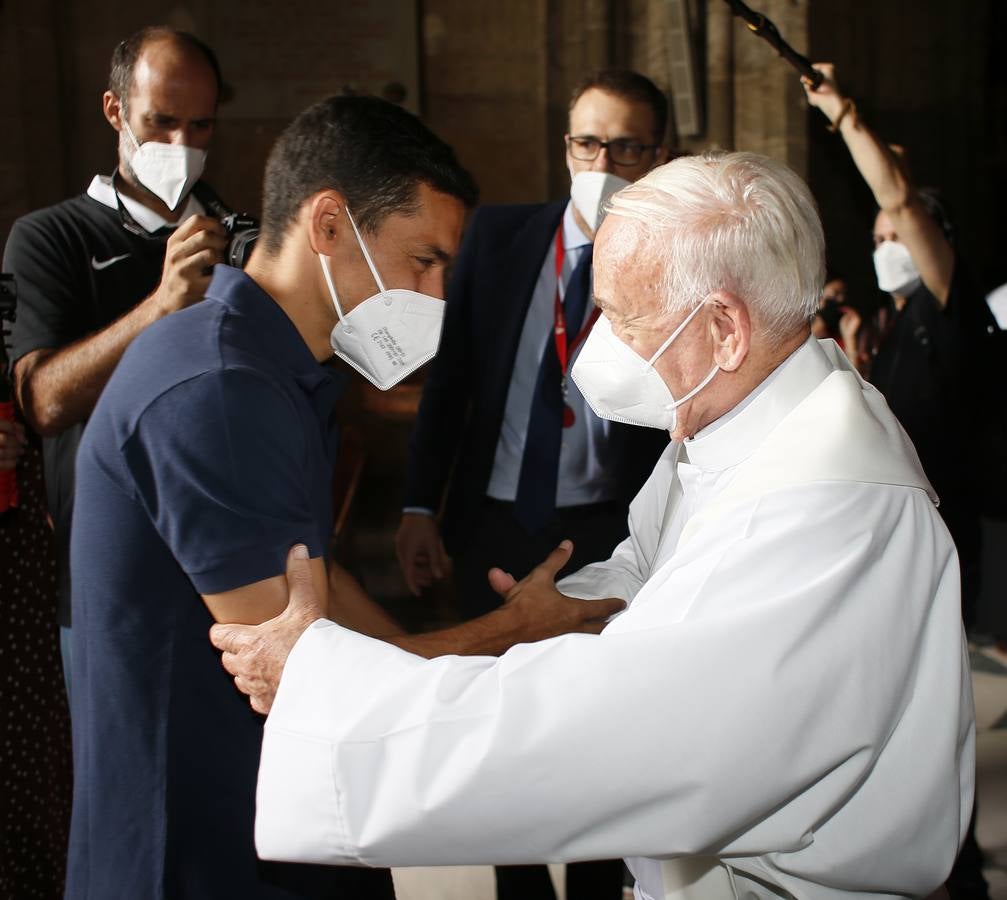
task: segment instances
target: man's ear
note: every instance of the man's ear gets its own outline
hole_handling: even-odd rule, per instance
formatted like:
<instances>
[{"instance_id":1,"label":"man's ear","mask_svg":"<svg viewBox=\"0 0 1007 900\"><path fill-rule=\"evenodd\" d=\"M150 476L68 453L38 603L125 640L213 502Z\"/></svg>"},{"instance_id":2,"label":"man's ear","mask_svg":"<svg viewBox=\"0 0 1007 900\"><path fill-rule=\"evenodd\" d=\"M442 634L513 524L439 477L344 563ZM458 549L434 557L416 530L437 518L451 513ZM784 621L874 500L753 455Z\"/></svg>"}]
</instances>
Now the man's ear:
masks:
<instances>
[{"instance_id":1,"label":"man's ear","mask_svg":"<svg viewBox=\"0 0 1007 900\"><path fill-rule=\"evenodd\" d=\"M751 337L751 321L747 305L739 298L728 292L721 291L709 296L706 301L714 307L710 327L714 345L714 360L721 369L728 372L737 370L748 355Z\"/></svg>"},{"instance_id":2,"label":"man's ear","mask_svg":"<svg viewBox=\"0 0 1007 900\"><path fill-rule=\"evenodd\" d=\"M344 230L351 227L345 214L346 200L340 192L333 190L325 190L316 194L307 201L308 239L312 249L316 254L331 256Z\"/></svg>"},{"instance_id":3,"label":"man's ear","mask_svg":"<svg viewBox=\"0 0 1007 900\"><path fill-rule=\"evenodd\" d=\"M121 130L124 116L121 101L118 95L111 91L105 91L102 98L102 103L103 113L106 119L117 132Z\"/></svg>"}]
</instances>

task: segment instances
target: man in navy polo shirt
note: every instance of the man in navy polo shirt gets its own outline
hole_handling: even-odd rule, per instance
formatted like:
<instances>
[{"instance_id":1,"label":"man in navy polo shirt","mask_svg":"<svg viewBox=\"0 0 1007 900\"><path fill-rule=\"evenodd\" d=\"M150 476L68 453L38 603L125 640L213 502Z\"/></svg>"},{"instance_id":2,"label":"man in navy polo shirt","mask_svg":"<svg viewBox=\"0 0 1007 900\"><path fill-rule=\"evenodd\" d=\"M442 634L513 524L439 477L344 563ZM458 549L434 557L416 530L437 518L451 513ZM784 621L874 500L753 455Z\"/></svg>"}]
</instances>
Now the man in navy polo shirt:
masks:
<instances>
[{"instance_id":1,"label":"man in navy polo shirt","mask_svg":"<svg viewBox=\"0 0 1007 900\"><path fill-rule=\"evenodd\" d=\"M361 898L393 896L388 871L260 863L253 847L254 795L263 724L232 685L206 635L213 621L258 623L277 615L286 605L285 559L291 544L306 544L317 590L327 592L324 555L331 524L329 481L333 463L335 382L319 364L335 351L379 387L424 361L423 345L435 342L445 267L457 248L466 206L475 202L475 187L448 147L407 112L377 99L344 97L325 100L301 114L277 141L266 168L262 235L245 272L218 265L204 302L149 327L129 348L99 402L80 446L72 548L75 688L73 699L75 789L67 888L68 898ZM387 634L388 621L361 591L328 598L329 614L423 655L500 651L510 644L571 630L598 630L590 621L608 615L622 603L569 601L540 611L512 604L474 622L429 635Z\"/></svg>"}]
</instances>

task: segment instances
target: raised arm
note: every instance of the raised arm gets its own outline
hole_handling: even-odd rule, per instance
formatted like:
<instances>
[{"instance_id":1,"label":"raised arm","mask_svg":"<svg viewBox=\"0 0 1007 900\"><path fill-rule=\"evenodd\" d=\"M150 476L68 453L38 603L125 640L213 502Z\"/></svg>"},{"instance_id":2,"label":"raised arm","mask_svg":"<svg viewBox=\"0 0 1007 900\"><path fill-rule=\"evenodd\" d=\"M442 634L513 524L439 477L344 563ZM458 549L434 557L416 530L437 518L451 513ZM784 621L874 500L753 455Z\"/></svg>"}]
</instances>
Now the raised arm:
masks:
<instances>
[{"instance_id":1,"label":"raised arm","mask_svg":"<svg viewBox=\"0 0 1007 900\"><path fill-rule=\"evenodd\" d=\"M939 226L927 211L900 155L883 141L862 119L852 99L843 94L836 79L835 67L827 62L814 66L826 76L820 86L814 90L805 82L805 89L809 103L820 110L847 145L854 162L874 196L879 208L890 218L899 241L908 249L925 285L943 307L947 303L954 266L954 251Z\"/></svg>"}]
</instances>

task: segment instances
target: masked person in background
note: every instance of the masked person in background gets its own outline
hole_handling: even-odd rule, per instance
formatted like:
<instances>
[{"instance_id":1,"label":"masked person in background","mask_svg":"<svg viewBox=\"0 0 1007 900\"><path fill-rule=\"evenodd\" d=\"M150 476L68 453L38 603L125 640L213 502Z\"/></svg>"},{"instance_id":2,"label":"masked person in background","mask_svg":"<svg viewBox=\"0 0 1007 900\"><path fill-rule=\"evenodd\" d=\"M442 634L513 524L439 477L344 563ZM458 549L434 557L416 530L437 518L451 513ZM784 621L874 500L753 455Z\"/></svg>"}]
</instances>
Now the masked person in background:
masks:
<instances>
[{"instance_id":1,"label":"masked person in background","mask_svg":"<svg viewBox=\"0 0 1007 900\"><path fill-rule=\"evenodd\" d=\"M96 175L84 194L21 218L13 225L4 253L3 268L17 276L18 300L11 355L17 400L29 426L42 436L48 509L55 529L59 583L58 618L67 691L71 687L69 545L74 496L74 463L83 427L108 379L128 344L152 322L202 299L211 265L221 261L226 238L223 226L206 212L220 201L200 177L213 133L222 81L213 50L192 35L165 27L148 27L121 42L113 52L108 88L103 97L103 114L118 135L118 163L112 175Z\"/></svg>"},{"instance_id":2,"label":"masked person in background","mask_svg":"<svg viewBox=\"0 0 1007 900\"><path fill-rule=\"evenodd\" d=\"M448 288L445 328L441 348L426 378L409 454L405 506L397 538L398 557L408 586L415 593L448 573L452 558L456 606L463 619L481 615L502 602L487 582L487 572L494 564L523 575L564 538L572 538L575 550L566 571L607 554L626 534L626 510L667 441L654 432L604 421L594 414L568 376L596 314L590 298L592 244L607 196L665 160L667 99L651 81L636 72L610 70L586 77L572 93L565 157L571 176L571 199L543 204L484 206L474 213ZM544 867L497 870L500 900L553 898L554 890ZM620 897L620 865L603 874L591 866L567 872L569 899Z\"/></svg>"},{"instance_id":3,"label":"masked person in background","mask_svg":"<svg viewBox=\"0 0 1007 900\"><path fill-rule=\"evenodd\" d=\"M820 110L847 145L852 158L879 206L873 227L874 263L879 288L891 296L894 313L882 328L876 352L866 375L879 389L913 442L925 471L940 499L940 512L954 540L960 558L962 613L966 628L974 626L980 566L980 481L986 464L984 430L990 410L1000 409L1001 402L987 403L984 394L999 382L1002 360L986 346L997 330L989 309L968 274L953 240L952 225L935 191L914 186L902 153L884 143L864 122L851 98L842 95L832 64L818 64L826 78L816 90L804 83L808 102ZM974 835L974 816L962 852L948 885L953 900L986 900L988 892Z\"/></svg>"},{"instance_id":4,"label":"masked person in background","mask_svg":"<svg viewBox=\"0 0 1007 900\"><path fill-rule=\"evenodd\" d=\"M954 244L951 224L935 192L914 186L902 156L879 139L863 120L852 100L842 95L831 64L817 66L827 77L816 91L805 85L809 103L820 109L848 146L852 157L879 205L873 228L875 270L879 288L891 295L894 311L881 336L867 375L883 394L915 445L925 471L941 498L940 511L954 538L962 562L963 614L967 627L973 624L979 549L979 528L976 477L978 457L949 431L949 423L966 423L977 430L962 435L965 445L979 444L981 409L976 409L985 381L975 363L984 356L978 345L994 323L989 310L972 282Z\"/></svg>"},{"instance_id":5,"label":"masked person in background","mask_svg":"<svg viewBox=\"0 0 1007 900\"><path fill-rule=\"evenodd\" d=\"M598 635L570 635L511 649L501 657L422 659L322 619L302 560L290 560L295 587L285 615L260 627L216 626L211 634L236 680L268 714L259 773L255 841L263 858L407 865L580 860L626 854L640 900L887 900L930 895L948 874L969 815L973 792L974 730L968 660L960 620L956 554L913 448L877 390L862 381L835 344L808 335L824 278L824 235L809 189L784 165L751 153L678 158L618 193L597 236L595 294L602 312L572 372L586 400L605 419L648 425L673 439L629 509L629 536L612 555L552 585L535 578L518 583L497 569L494 586L512 600L524 594L626 597L630 606Z\"/></svg>"}]
</instances>

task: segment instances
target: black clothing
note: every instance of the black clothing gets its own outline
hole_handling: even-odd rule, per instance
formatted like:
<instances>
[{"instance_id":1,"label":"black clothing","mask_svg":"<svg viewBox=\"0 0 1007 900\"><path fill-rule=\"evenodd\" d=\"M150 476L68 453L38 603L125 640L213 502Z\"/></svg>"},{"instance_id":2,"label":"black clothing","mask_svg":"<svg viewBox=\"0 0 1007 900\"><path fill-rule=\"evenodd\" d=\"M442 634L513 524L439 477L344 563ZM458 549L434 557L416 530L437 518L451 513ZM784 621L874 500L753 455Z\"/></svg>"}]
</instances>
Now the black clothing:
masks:
<instances>
[{"instance_id":1,"label":"black clothing","mask_svg":"<svg viewBox=\"0 0 1007 900\"><path fill-rule=\"evenodd\" d=\"M123 228L119 212L84 194L29 214L14 222L4 251L3 268L16 276L18 292L17 319L12 330L12 363L36 349L59 349L106 327L155 290L161 277L167 237L141 237ZM62 625L70 625L69 540L74 488L74 464L84 422L43 440L44 468L48 508L55 528L59 582L58 622Z\"/></svg>"},{"instance_id":2,"label":"black clothing","mask_svg":"<svg viewBox=\"0 0 1007 900\"><path fill-rule=\"evenodd\" d=\"M940 498L940 512L956 544L961 563L963 614L967 625L972 626L978 582L980 545L979 500L981 493L985 420L980 388L983 384L982 359L992 317L988 307L957 260L944 309L924 284L910 294L880 346L871 370L871 381L879 388L914 444L926 474Z\"/></svg>"},{"instance_id":3,"label":"black clothing","mask_svg":"<svg viewBox=\"0 0 1007 900\"><path fill-rule=\"evenodd\" d=\"M22 217L13 224L4 252L3 270L15 274L18 289L17 318L12 331L12 363L36 349L59 349L105 328L151 294L160 282L167 240L174 229L166 228L149 235L137 226L123 227L132 219L120 209L112 208L85 193ZM74 462L85 421L43 441L44 471L48 510L55 529L58 581L57 619L60 625L70 626L69 544L74 491ZM227 209L210 187L200 181L192 191L205 208L217 212Z\"/></svg>"}]
</instances>

